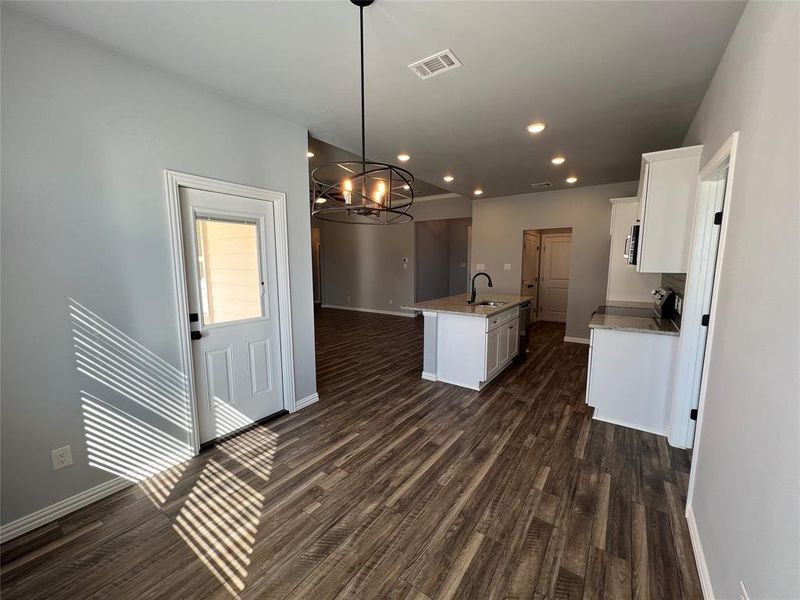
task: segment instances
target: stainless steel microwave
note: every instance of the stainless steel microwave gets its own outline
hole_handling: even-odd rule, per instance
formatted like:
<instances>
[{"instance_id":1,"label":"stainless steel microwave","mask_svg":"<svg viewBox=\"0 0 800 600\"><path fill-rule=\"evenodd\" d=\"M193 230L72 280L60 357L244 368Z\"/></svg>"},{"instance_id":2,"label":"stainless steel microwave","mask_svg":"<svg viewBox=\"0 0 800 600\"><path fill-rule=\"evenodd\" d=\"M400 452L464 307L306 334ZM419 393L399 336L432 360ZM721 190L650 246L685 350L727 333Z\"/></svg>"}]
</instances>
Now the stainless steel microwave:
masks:
<instances>
[{"instance_id":1,"label":"stainless steel microwave","mask_svg":"<svg viewBox=\"0 0 800 600\"><path fill-rule=\"evenodd\" d=\"M631 226L630 232L626 237L624 258L627 260L627 264L636 265L638 260L638 255L640 228L640 224L637 223Z\"/></svg>"}]
</instances>

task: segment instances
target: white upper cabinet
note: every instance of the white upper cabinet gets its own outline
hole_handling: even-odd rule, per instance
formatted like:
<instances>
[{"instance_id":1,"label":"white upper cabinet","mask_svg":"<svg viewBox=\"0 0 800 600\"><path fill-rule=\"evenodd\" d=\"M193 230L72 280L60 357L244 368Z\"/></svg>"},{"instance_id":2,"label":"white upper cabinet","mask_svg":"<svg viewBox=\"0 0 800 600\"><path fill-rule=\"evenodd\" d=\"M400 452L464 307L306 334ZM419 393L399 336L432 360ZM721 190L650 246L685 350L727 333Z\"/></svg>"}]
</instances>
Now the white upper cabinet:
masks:
<instances>
[{"instance_id":1,"label":"white upper cabinet","mask_svg":"<svg viewBox=\"0 0 800 600\"><path fill-rule=\"evenodd\" d=\"M606 301L610 304L620 301L652 302L651 289L660 286L661 274L642 273L637 271L635 265L629 263L628 257L631 227L635 224L639 216L639 200L635 197L611 199L612 208L611 227L610 231L611 241Z\"/></svg>"},{"instance_id":2,"label":"white upper cabinet","mask_svg":"<svg viewBox=\"0 0 800 600\"><path fill-rule=\"evenodd\" d=\"M638 247L637 271L644 273L683 273L687 271L691 225L702 145L643 154L638 196L640 225Z\"/></svg>"}]
</instances>

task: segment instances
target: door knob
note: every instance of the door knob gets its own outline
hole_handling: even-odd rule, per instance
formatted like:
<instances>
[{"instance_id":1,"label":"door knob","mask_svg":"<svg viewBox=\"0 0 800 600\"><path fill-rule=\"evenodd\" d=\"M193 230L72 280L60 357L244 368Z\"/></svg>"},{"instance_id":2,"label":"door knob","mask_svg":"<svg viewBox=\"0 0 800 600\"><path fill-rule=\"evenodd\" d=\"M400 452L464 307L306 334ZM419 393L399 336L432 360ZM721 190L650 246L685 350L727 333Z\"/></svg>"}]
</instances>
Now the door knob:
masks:
<instances>
[{"instance_id":1,"label":"door knob","mask_svg":"<svg viewBox=\"0 0 800 600\"><path fill-rule=\"evenodd\" d=\"M203 336L202 332L198 331L191 331L191 340L198 340L202 338Z\"/></svg>"}]
</instances>

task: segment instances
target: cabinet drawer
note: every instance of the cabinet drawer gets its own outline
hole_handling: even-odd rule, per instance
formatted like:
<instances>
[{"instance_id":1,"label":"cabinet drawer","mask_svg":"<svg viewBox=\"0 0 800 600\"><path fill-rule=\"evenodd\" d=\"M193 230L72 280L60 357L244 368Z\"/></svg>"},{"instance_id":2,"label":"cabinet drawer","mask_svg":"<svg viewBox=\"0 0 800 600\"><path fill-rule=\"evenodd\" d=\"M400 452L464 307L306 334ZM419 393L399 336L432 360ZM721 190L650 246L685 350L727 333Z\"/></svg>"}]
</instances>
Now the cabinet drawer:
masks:
<instances>
[{"instance_id":1,"label":"cabinet drawer","mask_svg":"<svg viewBox=\"0 0 800 600\"><path fill-rule=\"evenodd\" d=\"M487 323L487 331L490 331L511 320L518 317L519 313L519 308L518 306L503 312L486 319Z\"/></svg>"}]
</instances>

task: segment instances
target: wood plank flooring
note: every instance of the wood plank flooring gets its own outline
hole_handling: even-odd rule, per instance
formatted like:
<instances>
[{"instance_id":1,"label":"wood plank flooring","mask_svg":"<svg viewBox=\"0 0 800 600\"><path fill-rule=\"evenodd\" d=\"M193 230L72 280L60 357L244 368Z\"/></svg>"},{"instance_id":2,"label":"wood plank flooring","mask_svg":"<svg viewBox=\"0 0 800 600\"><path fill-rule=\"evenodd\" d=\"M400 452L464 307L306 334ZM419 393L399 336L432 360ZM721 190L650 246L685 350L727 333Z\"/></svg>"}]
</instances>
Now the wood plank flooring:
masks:
<instances>
[{"instance_id":1,"label":"wood plank flooring","mask_svg":"<svg viewBox=\"0 0 800 600\"><path fill-rule=\"evenodd\" d=\"M316 314L319 403L221 443L192 460L9 543L2 547L2 595L4 600L186 598L441 599L687 599L702 598L683 512L689 469L689 454L669 447L663 438L592 420L584 400L588 347L564 342L562 325L540 323L533 327L529 354L480 393L421 379L422 321L416 319L325 309Z\"/></svg>"}]
</instances>

